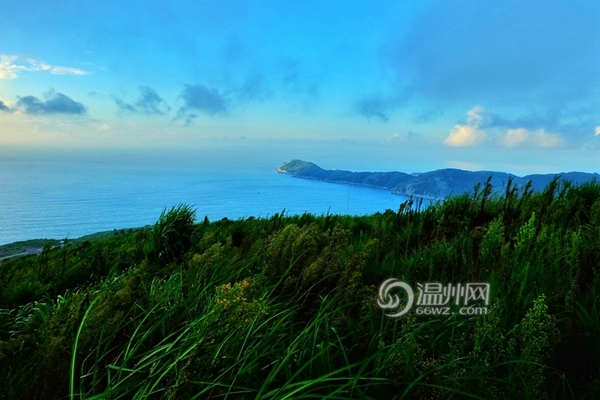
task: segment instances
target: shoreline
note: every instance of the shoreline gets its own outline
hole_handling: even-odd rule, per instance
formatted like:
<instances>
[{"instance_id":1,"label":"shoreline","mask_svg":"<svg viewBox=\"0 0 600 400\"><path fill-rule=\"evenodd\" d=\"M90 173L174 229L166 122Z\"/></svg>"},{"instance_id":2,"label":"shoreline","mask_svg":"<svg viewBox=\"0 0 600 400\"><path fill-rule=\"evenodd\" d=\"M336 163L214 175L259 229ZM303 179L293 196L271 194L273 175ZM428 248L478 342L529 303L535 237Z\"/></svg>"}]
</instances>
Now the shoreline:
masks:
<instances>
[{"instance_id":1,"label":"shoreline","mask_svg":"<svg viewBox=\"0 0 600 400\"><path fill-rule=\"evenodd\" d=\"M4 261L4 260L32 255L40 255L43 249L42 247L30 247L32 248L27 248L21 252L10 255L0 257L0 262ZM10 245L14 243L12 243L7 244ZM16 243L18 242L13 242Z\"/></svg>"},{"instance_id":2,"label":"shoreline","mask_svg":"<svg viewBox=\"0 0 600 400\"><path fill-rule=\"evenodd\" d=\"M412 197L417 199L422 198L425 200L436 201L443 200L443 198L420 194L413 193L411 194L397 192L391 189L384 187L372 185L357 183L346 181L342 181L325 179L307 176L302 176L298 175L282 170L278 167L276 170L277 173L289 175L294 178L306 179L311 180L324 182L328 183L332 183L348 185L371 188L381 190L389 191L391 194L409 198Z\"/></svg>"}]
</instances>

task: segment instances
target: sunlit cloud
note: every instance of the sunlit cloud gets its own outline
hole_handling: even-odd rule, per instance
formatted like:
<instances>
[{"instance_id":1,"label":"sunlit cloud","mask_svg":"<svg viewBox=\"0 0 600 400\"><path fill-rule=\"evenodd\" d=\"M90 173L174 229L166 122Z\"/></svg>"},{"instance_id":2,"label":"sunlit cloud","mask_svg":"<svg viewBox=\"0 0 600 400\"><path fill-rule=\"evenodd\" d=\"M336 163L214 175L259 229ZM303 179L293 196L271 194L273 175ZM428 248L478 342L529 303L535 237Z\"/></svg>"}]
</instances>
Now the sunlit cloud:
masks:
<instances>
[{"instance_id":1,"label":"sunlit cloud","mask_svg":"<svg viewBox=\"0 0 600 400\"><path fill-rule=\"evenodd\" d=\"M10 55L0 55L0 79L15 79L24 71L46 71L56 75L88 75L87 71L81 69L61 66L55 66L29 58L21 61L18 56Z\"/></svg>"},{"instance_id":2,"label":"sunlit cloud","mask_svg":"<svg viewBox=\"0 0 600 400\"><path fill-rule=\"evenodd\" d=\"M467 118L465 123L456 124L444 142L447 145L457 147L474 146L482 143L488 138L497 138L496 143L504 147L522 147L551 148L560 147L565 144L565 139L556 131L547 117L525 117L513 119L507 119L494 112L487 111L479 104L466 112ZM539 126L545 122L549 124L551 128ZM596 129L596 135L600 134ZM550 134L549 130L555 132Z\"/></svg>"},{"instance_id":3,"label":"sunlit cloud","mask_svg":"<svg viewBox=\"0 0 600 400\"><path fill-rule=\"evenodd\" d=\"M533 147L550 148L559 147L564 144L564 140L559 135L546 132L543 128L535 131L531 131L524 128L519 128L517 129L508 129L506 133L502 138L500 142L503 146L510 147Z\"/></svg>"},{"instance_id":4,"label":"sunlit cloud","mask_svg":"<svg viewBox=\"0 0 600 400\"><path fill-rule=\"evenodd\" d=\"M518 147L524 144L528 141L530 135L529 131L523 128L517 129L509 129L506 134L501 141L502 145L509 147Z\"/></svg>"},{"instance_id":5,"label":"sunlit cloud","mask_svg":"<svg viewBox=\"0 0 600 400\"><path fill-rule=\"evenodd\" d=\"M462 125L458 124L451 130L449 135L444 142L447 145L454 147L459 147L474 146L480 144L484 141L487 136L486 132L475 127L467 125Z\"/></svg>"},{"instance_id":6,"label":"sunlit cloud","mask_svg":"<svg viewBox=\"0 0 600 400\"><path fill-rule=\"evenodd\" d=\"M459 147L474 146L482 143L486 139L487 135L486 131L480 128L485 121L485 111L483 107L479 105L477 105L467 112L467 120L466 124L456 124L444 142L447 145L454 147Z\"/></svg>"},{"instance_id":7,"label":"sunlit cloud","mask_svg":"<svg viewBox=\"0 0 600 400\"><path fill-rule=\"evenodd\" d=\"M8 103L1 100L0 101L0 111L9 112L11 111L11 107Z\"/></svg>"},{"instance_id":8,"label":"sunlit cloud","mask_svg":"<svg viewBox=\"0 0 600 400\"><path fill-rule=\"evenodd\" d=\"M600 134L600 126L597 126L595 129L595 136L599 136Z\"/></svg>"}]
</instances>

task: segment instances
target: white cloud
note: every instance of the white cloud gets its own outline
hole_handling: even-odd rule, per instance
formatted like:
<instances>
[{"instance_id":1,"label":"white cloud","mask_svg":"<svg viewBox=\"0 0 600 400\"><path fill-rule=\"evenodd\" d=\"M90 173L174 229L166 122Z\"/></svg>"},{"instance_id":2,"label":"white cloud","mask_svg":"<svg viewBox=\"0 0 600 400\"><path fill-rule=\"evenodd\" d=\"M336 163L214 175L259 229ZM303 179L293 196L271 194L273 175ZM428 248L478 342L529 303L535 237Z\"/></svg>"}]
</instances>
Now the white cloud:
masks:
<instances>
[{"instance_id":1,"label":"white cloud","mask_svg":"<svg viewBox=\"0 0 600 400\"><path fill-rule=\"evenodd\" d=\"M535 131L531 131L524 128L518 128L516 129L508 129L505 135L501 138L500 142L503 146L510 147L535 147L548 148L559 147L564 144L563 138L559 135L546 132L544 129L539 129Z\"/></svg>"},{"instance_id":2,"label":"white cloud","mask_svg":"<svg viewBox=\"0 0 600 400\"><path fill-rule=\"evenodd\" d=\"M88 74L88 72L80 69L74 68L55 66L49 71L53 74L62 75L66 74L77 75L84 75Z\"/></svg>"},{"instance_id":3,"label":"white cloud","mask_svg":"<svg viewBox=\"0 0 600 400\"><path fill-rule=\"evenodd\" d=\"M444 142L447 145L455 147L462 147L478 145L484 141L487 135L486 132L475 127L467 125L462 125L458 124L451 130L449 135Z\"/></svg>"},{"instance_id":4,"label":"white cloud","mask_svg":"<svg viewBox=\"0 0 600 400\"><path fill-rule=\"evenodd\" d=\"M0 99L0 110L2 109L2 105L4 105L4 107L9 107L7 108L13 109L15 105L14 103L9 100L5 100L1 98Z\"/></svg>"},{"instance_id":5,"label":"white cloud","mask_svg":"<svg viewBox=\"0 0 600 400\"><path fill-rule=\"evenodd\" d=\"M0 79L14 79L17 77L19 72L28 69L24 66L17 65L14 63L18 57L14 56L0 55Z\"/></svg>"},{"instance_id":6,"label":"white cloud","mask_svg":"<svg viewBox=\"0 0 600 400\"><path fill-rule=\"evenodd\" d=\"M386 142L393 142L402 141L402 139L406 139L399 134L397 133L387 137L385 139Z\"/></svg>"},{"instance_id":7,"label":"white cloud","mask_svg":"<svg viewBox=\"0 0 600 400\"><path fill-rule=\"evenodd\" d=\"M506 134L501 140L501 144L507 147L518 147L524 144L528 141L530 135L529 131L523 128L517 129L509 129Z\"/></svg>"},{"instance_id":8,"label":"white cloud","mask_svg":"<svg viewBox=\"0 0 600 400\"><path fill-rule=\"evenodd\" d=\"M537 147L542 147L546 148L553 147L559 147L564 144L564 140L558 135L549 133L542 129L534 132L534 142Z\"/></svg>"},{"instance_id":9,"label":"white cloud","mask_svg":"<svg viewBox=\"0 0 600 400\"><path fill-rule=\"evenodd\" d=\"M600 126L597 126L595 129L595 136L599 136L600 134Z\"/></svg>"},{"instance_id":10,"label":"white cloud","mask_svg":"<svg viewBox=\"0 0 600 400\"><path fill-rule=\"evenodd\" d=\"M467 112L467 120L465 124L456 124L444 142L447 145L457 147L474 146L483 142L489 137L499 138L497 143L506 147L525 147L548 148L560 147L564 145L566 140L557 133L550 133L542 128L536 130L532 130L521 127L514 128L509 126L515 124L502 118L495 114L487 112L482 106L477 105ZM600 135L600 126L596 128L596 135Z\"/></svg>"},{"instance_id":11,"label":"white cloud","mask_svg":"<svg viewBox=\"0 0 600 400\"><path fill-rule=\"evenodd\" d=\"M467 124L459 124L455 125L444 142L447 145L455 147L462 147L478 145L484 141L487 136L486 132L480 128L484 121L485 117L484 113L485 111L483 107L479 105L477 105L467 112Z\"/></svg>"},{"instance_id":12,"label":"white cloud","mask_svg":"<svg viewBox=\"0 0 600 400\"><path fill-rule=\"evenodd\" d=\"M485 110L483 106L477 105L467 112L467 124L472 126L476 126L479 127L484 121L485 117L484 112L485 114Z\"/></svg>"},{"instance_id":13,"label":"white cloud","mask_svg":"<svg viewBox=\"0 0 600 400\"><path fill-rule=\"evenodd\" d=\"M53 74L64 75L64 74L77 75L85 75L89 72L80 69L68 67L50 65L33 59L26 59L25 61L19 62L18 56L10 55L0 55L0 79L16 79L21 72L26 71L48 71Z\"/></svg>"}]
</instances>

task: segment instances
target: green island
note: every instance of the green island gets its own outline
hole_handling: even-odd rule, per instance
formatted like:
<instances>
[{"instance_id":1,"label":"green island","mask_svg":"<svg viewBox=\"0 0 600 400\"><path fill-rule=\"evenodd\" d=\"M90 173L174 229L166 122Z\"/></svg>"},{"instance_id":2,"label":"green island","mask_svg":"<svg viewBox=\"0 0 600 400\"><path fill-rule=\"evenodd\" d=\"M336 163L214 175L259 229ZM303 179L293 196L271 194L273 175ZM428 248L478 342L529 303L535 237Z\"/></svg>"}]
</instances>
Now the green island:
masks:
<instances>
[{"instance_id":1,"label":"green island","mask_svg":"<svg viewBox=\"0 0 600 400\"><path fill-rule=\"evenodd\" d=\"M164 211L152 227L106 233L58 246L52 241L16 245L43 246L40 253L0 260L0 399L368 399L600 399L600 185L594 181L578 184L553 177L541 191L517 185L510 176L499 194L486 179L468 192L448 197L425 208L415 207L412 199L391 210L367 216L275 214L271 217L196 221L197 210L183 204ZM394 277L414 287L424 282L457 283L484 282L490 285L489 307L483 315L421 315L413 309L400 318L390 318L378 303L380 283Z\"/></svg>"},{"instance_id":2,"label":"green island","mask_svg":"<svg viewBox=\"0 0 600 400\"><path fill-rule=\"evenodd\" d=\"M318 180L328 182L356 185L388 190L397 195L420 197L435 200L440 200L452 195L458 195L470 192L476 184L481 184L489 178L495 194L501 194L509 179L512 185L522 191L527 187L537 191L543 190L554 178L578 184L594 180L600 180L600 175L596 173L572 172L556 174L537 174L520 177L505 172L485 171L468 171L457 169L442 169L423 173L383 172L355 172L343 170L325 170L313 163L300 160L292 160L284 163L275 170L278 172L300 178Z\"/></svg>"}]
</instances>

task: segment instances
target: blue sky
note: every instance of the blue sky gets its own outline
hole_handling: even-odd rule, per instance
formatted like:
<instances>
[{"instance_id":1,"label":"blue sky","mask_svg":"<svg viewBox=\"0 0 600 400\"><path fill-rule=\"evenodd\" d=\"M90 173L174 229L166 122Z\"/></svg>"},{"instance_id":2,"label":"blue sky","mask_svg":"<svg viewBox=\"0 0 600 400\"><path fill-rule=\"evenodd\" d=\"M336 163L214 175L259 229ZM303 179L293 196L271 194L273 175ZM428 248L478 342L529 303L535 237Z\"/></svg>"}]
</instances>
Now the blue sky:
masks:
<instances>
[{"instance_id":1,"label":"blue sky","mask_svg":"<svg viewBox=\"0 0 600 400\"><path fill-rule=\"evenodd\" d=\"M477 170L506 170L517 174L579 170L595 172L600 149L600 5L592 0L417 1L207 1L149 2L117 1L92 2L30 1L26 6L6 1L0 19L4 34L0 43L0 145L69 148L138 148L189 149L243 142L248 148L302 142L298 157L310 157L311 142L321 162L327 164L327 148L335 149L336 159L361 157L384 160L385 168L407 171L450 167Z\"/></svg>"}]
</instances>

